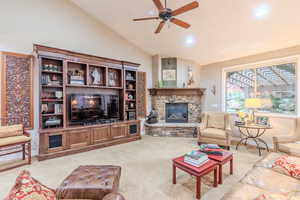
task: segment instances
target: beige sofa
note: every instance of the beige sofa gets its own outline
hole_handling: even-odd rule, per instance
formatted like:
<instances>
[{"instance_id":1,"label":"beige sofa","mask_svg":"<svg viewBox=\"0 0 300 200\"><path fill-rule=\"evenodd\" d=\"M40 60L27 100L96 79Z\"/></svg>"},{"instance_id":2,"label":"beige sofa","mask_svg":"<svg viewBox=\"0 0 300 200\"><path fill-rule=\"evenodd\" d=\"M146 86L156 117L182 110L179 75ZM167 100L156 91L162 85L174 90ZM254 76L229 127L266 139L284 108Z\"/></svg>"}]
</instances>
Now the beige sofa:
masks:
<instances>
[{"instance_id":1,"label":"beige sofa","mask_svg":"<svg viewBox=\"0 0 300 200\"><path fill-rule=\"evenodd\" d=\"M259 161L254 165L253 169L249 171L241 181L228 193L221 199L224 200L256 200L256 198L263 194L266 195L275 195L272 199L281 200L300 200L300 180L285 174L283 170L272 168L273 162L283 154L275 153L271 153ZM297 160L300 166L300 157L292 157Z\"/></svg>"},{"instance_id":2,"label":"beige sofa","mask_svg":"<svg viewBox=\"0 0 300 200\"><path fill-rule=\"evenodd\" d=\"M232 134L232 129L230 120L230 116L228 113L222 112L205 112L202 116L201 126L198 129L198 142L199 144L204 143L210 143L217 144L221 146L224 146L230 149Z\"/></svg>"},{"instance_id":3,"label":"beige sofa","mask_svg":"<svg viewBox=\"0 0 300 200\"><path fill-rule=\"evenodd\" d=\"M287 153L290 155L299 156L300 158L300 118L297 118L296 121L296 125L294 130L293 130L288 134L284 136L277 136L273 137L273 139L274 147L275 151L279 151Z\"/></svg>"}]
</instances>

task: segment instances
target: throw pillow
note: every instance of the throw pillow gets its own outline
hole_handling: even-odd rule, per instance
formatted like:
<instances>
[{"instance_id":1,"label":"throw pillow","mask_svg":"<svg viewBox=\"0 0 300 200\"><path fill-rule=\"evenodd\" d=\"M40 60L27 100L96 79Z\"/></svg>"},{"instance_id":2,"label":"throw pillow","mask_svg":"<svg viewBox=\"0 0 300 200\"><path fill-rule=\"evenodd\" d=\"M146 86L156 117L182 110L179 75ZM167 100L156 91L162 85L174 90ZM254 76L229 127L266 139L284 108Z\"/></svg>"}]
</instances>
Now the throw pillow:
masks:
<instances>
[{"instance_id":1,"label":"throw pillow","mask_svg":"<svg viewBox=\"0 0 300 200\"><path fill-rule=\"evenodd\" d=\"M288 200L300 200L300 196L298 195L294 196L293 196Z\"/></svg>"},{"instance_id":2,"label":"throw pillow","mask_svg":"<svg viewBox=\"0 0 300 200\"><path fill-rule=\"evenodd\" d=\"M210 128L225 129L225 114L223 113L209 113L208 116L208 122L207 127Z\"/></svg>"},{"instance_id":3,"label":"throw pillow","mask_svg":"<svg viewBox=\"0 0 300 200\"><path fill-rule=\"evenodd\" d=\"M297 158L293 159L295 158L289 156L283 155L285 156L282 156L275 161L273 165L273 169L276 171L282 170L283 173L287 175L291 176L295 178L300 179L300 165L298 161L297 163Z\"/></svg>"},{"instance_id":4,"label":"throw pillow","mask_svg":"<svg viewBox=\"0 0 300 200\"><path fill-rule=\"evenodd\" d=\"M31 177L29 172L25 170L20 173L20 174L17 178L15 184L11 190L9 194L4 200L56 200L56 196L55 191L43 185L33 178Z\"/></svg>"},{"instance_id":5,"label":"throw pillow","mask_svg":"<svg viewBox=\"0 0 300 200\"><path fill-rule=\"evenodd\" d=\"M12 125L10 126L1 126L0 129L0 138L4 138L8 137L17 136L23 135L23 125Z\"/></svg>"},{"instance_id":6,"label":"throw pillow","mask_svg":"<svg viewBox=\"0 0 300 200\"><path fill-rule=\"evenodd\" d=\"M288 200L290 195L285 193L270 193L268 194L262 194L258 196L255 200Z\"/></svg>"}]
</instances>

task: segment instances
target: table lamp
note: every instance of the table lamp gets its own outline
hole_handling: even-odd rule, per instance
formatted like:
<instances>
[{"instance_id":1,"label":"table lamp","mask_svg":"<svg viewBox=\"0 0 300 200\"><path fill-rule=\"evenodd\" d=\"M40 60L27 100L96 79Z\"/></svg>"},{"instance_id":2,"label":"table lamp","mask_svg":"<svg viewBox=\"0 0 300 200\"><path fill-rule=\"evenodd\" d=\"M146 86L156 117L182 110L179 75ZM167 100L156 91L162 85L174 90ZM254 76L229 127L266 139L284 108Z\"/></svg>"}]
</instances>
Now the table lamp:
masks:
<instances>
[{"instance_id":1,"label":"table lamp","mask_svg":"<svg viewBox=\"0 0 300 200\"><path fill-rule=\"evenodd\" d=\"M251 122L249 123L254 123L255 121L255 112L257 109L262 107L262 103L261 99L257 98L249 98L245 100L245 108L249 109L251 112L249 121Z\"/></svg>"}]
</instances>

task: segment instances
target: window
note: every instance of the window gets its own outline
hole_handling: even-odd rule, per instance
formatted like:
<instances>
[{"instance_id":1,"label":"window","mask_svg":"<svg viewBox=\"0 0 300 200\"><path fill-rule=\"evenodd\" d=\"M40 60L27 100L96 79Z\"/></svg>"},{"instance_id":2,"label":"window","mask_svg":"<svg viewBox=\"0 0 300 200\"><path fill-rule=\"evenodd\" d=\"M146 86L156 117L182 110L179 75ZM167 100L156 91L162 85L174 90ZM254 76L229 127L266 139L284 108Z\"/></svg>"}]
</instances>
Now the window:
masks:
<instances>
[{"instance_id":1,"label":"window","mask_svg":"<svg viewBox=\"0 0 300 200\"><path fill-rule=\"evenodd\" d=\"M286 64L271 65L245 68L238 70L234 70L226 71L225 106L225 110L228 112L235 112L239 110L246 111L244 107L245 98L258 98L262 100L262 107L257 111L261 112L287 114L296 114L296 63L284 63Z\"/></svg>"}]
</instances>

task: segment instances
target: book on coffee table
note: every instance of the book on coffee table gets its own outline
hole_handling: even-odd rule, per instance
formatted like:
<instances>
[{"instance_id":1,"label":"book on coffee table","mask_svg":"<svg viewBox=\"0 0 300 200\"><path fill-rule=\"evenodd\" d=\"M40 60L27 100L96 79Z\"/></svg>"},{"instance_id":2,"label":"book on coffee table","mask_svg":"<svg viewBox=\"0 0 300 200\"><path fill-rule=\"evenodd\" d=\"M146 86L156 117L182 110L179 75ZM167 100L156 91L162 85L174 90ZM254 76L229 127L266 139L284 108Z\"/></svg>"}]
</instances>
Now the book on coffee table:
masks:
<instances>
[{"instance_id":1,"label":"book on coffee table","mask_svg":"<svg viewBox=\"0 0 300 200\"><path fill-rule=\"evenodd\" d=\"M224 150L217 145L215 144L204 144L200 145L200 151L209 155L213 155L222 156L224 151Z\"/></svg>"},{"instance_id":2,"label":"book on coffee table","mask_svg":"<svg viewBox=\"0 0 300 200\"><path fill-rule=\"evenodd\" d=\"M187 153L184 157L184 162L185 162L194 166L198 167L206 163L209 159L208 160L208 155L199 151L194 151Z\"/></svg>"}]
</instances>

